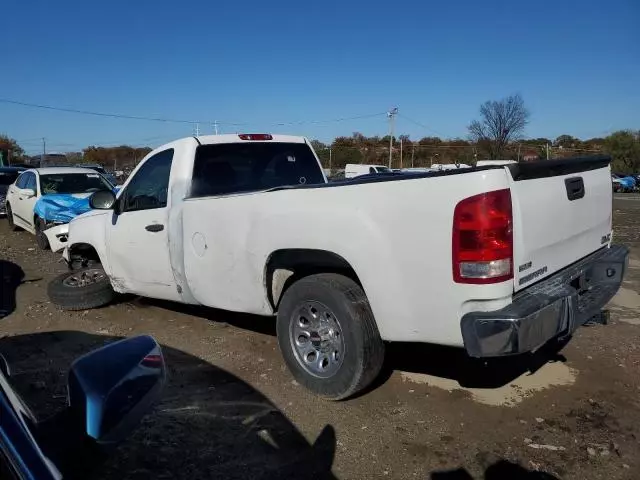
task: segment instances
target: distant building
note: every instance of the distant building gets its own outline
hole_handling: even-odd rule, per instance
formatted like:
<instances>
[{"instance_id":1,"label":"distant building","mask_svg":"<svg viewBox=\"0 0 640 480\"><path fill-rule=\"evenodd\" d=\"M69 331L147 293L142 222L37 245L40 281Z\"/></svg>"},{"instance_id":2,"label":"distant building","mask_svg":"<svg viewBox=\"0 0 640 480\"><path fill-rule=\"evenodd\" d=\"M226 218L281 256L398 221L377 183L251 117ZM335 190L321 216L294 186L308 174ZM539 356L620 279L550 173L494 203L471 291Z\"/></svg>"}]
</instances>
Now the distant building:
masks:
<instances>
[{"instance_id":1,"label":"distant building","mask_svg":"<svg viewBox=\"0 0 640 480\"><path fill-rule=\"evenodd\" d=\"M33 156L29 158L28 163L36 167L58 166L67 164L68 161L66 155L61 153L49 153L47 154L42 154Z\"/></svg>"}]
</instances>

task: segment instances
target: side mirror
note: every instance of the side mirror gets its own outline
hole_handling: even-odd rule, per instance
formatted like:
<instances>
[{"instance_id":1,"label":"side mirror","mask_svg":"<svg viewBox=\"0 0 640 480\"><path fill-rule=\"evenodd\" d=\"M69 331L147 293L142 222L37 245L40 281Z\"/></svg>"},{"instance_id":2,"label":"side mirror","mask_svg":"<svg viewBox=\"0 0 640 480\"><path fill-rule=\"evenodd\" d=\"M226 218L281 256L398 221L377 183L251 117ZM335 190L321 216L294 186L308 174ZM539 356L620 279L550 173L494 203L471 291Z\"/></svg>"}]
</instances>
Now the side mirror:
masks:
<instances>
[{"instance_id":1,"label":"side mirror","mask_svg":"<svg viewBox=\"0 0 640 480\"><path fill-rule=\"evenodd\" d=\"M32 198L36 196L36 192L32 189L22 189L21 192L21 194L28 198Z\"/></svg>"},{"instance_id":2,"label":"side mirror","mask_svg":"<svg viewBox=\"0 0 640 480\"><path fill-rule=\"evenodd\" d=\"M89 199L89 204L92 209L107 210L112 209L115 203L116 199L115 195L112 191L106 190L101 190L92 194Z\"/></svg>"},{"instance_id":3,"label":"side mirror","mask_svg":"<svg viewBox=\"0 0 640 480\"><path fill-rule=\"evenodd\" d=\"M160 345L150 336L139 336L114 342L91 352L78 359L72 364L68 381L69 411L79 424L83 424L86 434L100 444L107 445L115 443L125 438L133 429L159 395L166 379L166 369Z\"/></svg>"}]
</instances>

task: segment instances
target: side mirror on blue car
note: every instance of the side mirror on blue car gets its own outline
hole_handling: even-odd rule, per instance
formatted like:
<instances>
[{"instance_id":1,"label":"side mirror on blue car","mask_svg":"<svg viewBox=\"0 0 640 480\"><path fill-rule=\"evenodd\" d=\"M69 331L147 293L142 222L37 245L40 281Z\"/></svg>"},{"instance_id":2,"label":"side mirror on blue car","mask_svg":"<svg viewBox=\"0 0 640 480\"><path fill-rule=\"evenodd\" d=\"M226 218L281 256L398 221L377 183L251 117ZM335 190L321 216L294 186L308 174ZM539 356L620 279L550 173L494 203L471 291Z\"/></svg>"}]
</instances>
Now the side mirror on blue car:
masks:
<instances>
[{"instance_id":1,"label":"side mirror on blue car","mask_svg":"<svg viewBox=\"0 0 640 480\"><path fill-rule=\"evenodd\" d=\"M38 422L15 391L11 388L8 378L9 368L5 361L0 361L0 463L0 473L8 471L9 478L35 478L44 480L64 478L84 478L101 463L110 449L134 430L138 423L159 396L166 381L166 368L160 345L151 336L139 336L110 343L79 358L72 364L68 378L68 407L45 421Z\"/></svg>"},{"instance_id":2,"label":"side mirror on blue car","mask_svg":"<svg viewBox=\"0 0 640 480\"><path fill-rule=\"evenodd\" d=\"M165 366L161 348L151 336L139 336L132 338L118 341L91 352L76 360L71 367L68 384L69 408L76 417L83 419L86 434L101 444L112 444L122 440L131 432L156 398L165 382Z\"/></svg>"}]
</instances>

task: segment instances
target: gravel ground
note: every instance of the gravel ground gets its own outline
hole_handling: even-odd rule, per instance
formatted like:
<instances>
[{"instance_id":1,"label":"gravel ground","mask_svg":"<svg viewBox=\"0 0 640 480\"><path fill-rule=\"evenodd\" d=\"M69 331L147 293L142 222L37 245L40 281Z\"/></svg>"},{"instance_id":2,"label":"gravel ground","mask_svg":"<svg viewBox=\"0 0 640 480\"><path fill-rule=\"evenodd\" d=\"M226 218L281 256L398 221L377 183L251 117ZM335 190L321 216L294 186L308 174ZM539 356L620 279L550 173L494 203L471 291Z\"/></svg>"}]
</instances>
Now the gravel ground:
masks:
<instances>
[{"instance_id":1,"label":"gravel ground","mask_svg":"<svg viewBox=\"0 0 640 480\"><path fill-rule=\"evenodd\" d=\"M65 401L65 374L74 357L114 339L144 333L153 334L163 345L171 378L160 402L132 437L119 448L95 477L104 479L307 478L491 479L538 478L594 479L640 479L640 294L640 200L634 196L614 200L615 239L632 247L631 266L622 290L610 305L610 324L583 327L563 349L546 349L536 355L483 365L470 361L459 350L423 345L389 345L386 366L380 379L371 391L352 400L334 403L315 398L292 380L279 356L272 319L127 297L106 308L81 312L63 312L47 302L46 285L55 274L65 269L57 254L38 251L33 237L25 232L9 232L5 221L0 222L0 267L3 279L2 307L8 315L0 319L0 349L14 369L13 382L41 419L62 407Z\"/></svg>"}]
</instances>

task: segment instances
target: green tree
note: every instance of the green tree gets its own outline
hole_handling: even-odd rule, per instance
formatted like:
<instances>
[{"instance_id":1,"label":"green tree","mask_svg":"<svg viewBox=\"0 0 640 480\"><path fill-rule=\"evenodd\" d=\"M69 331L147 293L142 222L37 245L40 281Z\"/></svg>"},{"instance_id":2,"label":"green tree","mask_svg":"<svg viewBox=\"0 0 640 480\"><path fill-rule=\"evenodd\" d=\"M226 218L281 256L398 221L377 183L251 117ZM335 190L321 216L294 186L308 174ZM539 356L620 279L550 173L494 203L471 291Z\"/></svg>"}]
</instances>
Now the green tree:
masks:
<instances>
[{"instance_id":1,"label":"green tree","mask_svg":"<svg viewBox=\"0 0 640 480\"><path fill-rule=\"evenodd\" d=\"M478 144L479 148L486 151L491 159L501 159L509 143L522 137L530 115L529 111L525 107L522 97L516 94L497 101L487 101L480 108L480 120L475 120L469 125L468 130L471 138Z\"/></svg>"},{"instance_id":2,"label":"green tree","mask_svg":"<svg viewBox=\"0 0 640 480\"><path fill-rule=\"evenodd\" d=\"M623 130L615 132L606 138L604 142L604 150L612 156L612 166L613 170L625 173L635 173L640 172L640 131Z\"/></svg>"},{"instance_id":3,"label":"green tree","mask_svg":"<svg viewBox=\"0 0 640 480\"><path fill-rule=\"evenodd\" d=\"M553 147L570 148L579 148L582 142L579 139L567 134L563 134L556 138L553 143Z\"/></svg>"},{"instance_id":4,"label":"green tree","mask_svg":"<svg viewBox=\"0 0 640 480\"><path fill-rule=\"evenodd\" d=\"M17 141L5 135L0 135L0 166L18 163L22 163L25 158L25 151L18 145Z\"/></svg>"}]
</instances>

